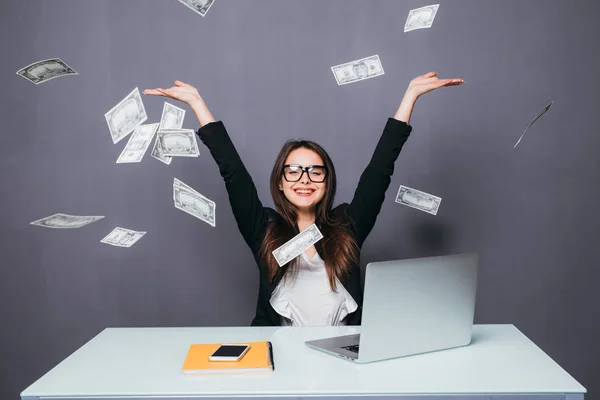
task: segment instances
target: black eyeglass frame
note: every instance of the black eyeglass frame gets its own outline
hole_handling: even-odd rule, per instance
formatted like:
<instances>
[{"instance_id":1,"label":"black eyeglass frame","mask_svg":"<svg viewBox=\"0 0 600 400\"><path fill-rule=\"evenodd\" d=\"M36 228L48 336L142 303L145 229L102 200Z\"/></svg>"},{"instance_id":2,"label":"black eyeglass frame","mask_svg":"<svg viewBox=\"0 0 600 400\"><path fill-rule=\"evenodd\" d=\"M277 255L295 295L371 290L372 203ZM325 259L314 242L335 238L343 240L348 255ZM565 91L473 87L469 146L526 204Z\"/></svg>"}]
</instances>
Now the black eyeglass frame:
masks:
<instances>
[{"instance_id":1,"label":"black eyeglass frame","mask_svg":"<svg viewBox=\"0 0 600 400\"><path fill-rule=\"evenodd\" d=\"M322 165L313 165L305 167L297 164L283 164L282 174L283 178L288 182L297 182L301 180L304 173L306 173L310 181L314 183L323 183L327 177L328 171L326 166ZM286 177L285 170L288 167L295 167L303 171L297 180L290 180ZM316 167L322 168L324 172L322 181L316 181L311 178L310 174L310 170Z\"/></svg>"}]
</instances>

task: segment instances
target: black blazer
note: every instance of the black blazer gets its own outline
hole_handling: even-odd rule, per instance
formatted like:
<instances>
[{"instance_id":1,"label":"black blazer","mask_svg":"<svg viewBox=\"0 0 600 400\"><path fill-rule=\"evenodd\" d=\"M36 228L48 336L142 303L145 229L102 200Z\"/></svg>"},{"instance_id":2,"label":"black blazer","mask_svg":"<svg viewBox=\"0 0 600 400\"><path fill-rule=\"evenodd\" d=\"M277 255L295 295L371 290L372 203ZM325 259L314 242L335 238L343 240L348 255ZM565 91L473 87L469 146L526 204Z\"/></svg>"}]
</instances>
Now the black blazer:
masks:
<instances>
[{"instance_id":1,"label":"black blazer","mask_svg":"<svg viewBox=\"0 0 600 400\"><path fill-rule=\"evenodd\" d=\"M266 265L261 265L259 254L261 244L265 236L268 223L278 215L274 209L263 206L259 198L254 184L228 135L222 122L218 121L203 126L197 132L202 141L209 149L218 166L225 183L233 213L242 236L250 248L259 268L260 282L256 313L251 326L267 326L280 325L280 315L271 307L269 299L288 267L281 267L273 283L269 282ZM352 232L360 249L365 239L372 229L379 213L394 170L394 164L413 127L403 122L389 118L371 159L361 176L352 201L338 205L331 211L344 213L349 220ZM351 266L349 274L340 281L358 305L358 309L345 318L345 322L350 325L361 325L363 292L362 294L360 266L356 264ZM314 244L319 254L323 257L321 241Z\"/></svg>"}]
</instances>

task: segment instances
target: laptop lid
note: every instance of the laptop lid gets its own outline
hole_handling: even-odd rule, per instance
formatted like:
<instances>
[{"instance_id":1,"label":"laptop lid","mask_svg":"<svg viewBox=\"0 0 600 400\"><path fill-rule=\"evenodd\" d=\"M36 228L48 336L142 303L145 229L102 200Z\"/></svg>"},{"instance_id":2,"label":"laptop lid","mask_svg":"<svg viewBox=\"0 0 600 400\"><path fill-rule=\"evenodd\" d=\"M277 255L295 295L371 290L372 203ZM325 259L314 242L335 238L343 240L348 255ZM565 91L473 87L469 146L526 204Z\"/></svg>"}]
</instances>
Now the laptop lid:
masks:
<instances>
[{"instance_id":1,"label":"laptop lid","mask_svg":"<svg viewBox=\"0 0 600 400\"><path fill-rule=\"evenodd\" d=\"M474 314L478 264L478 254L454 255L369 263L366 268L364 297L358 362L369 362L467 345L470 343Z\"/></svg>"}]
</instances>

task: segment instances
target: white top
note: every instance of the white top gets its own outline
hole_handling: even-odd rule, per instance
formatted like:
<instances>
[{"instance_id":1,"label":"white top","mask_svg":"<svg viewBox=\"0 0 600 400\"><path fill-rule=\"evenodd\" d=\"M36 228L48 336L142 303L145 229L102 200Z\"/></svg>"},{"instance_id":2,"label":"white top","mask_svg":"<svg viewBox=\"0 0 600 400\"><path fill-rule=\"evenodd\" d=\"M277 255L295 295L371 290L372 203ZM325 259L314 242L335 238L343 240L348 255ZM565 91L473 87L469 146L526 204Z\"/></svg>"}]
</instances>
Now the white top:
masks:
<instances>
[{"instance_id":1,"label":"white top","mask_svg":"<svg viewBox=\"0 0 600 400\"><path fill-rule=\"evenodd\" d=\"M585 393L586 389L516 328L512 325L474 325L473 340L469 346L360 365L306 347L304 341L346 334L360 333L360 327L348 326L326 327L217 327L195 328L110 328L106 329L21 393L21 397L127 397L145 398L156 397L191 397L346 396L353 394L361 396L394 395L458 395L538 394L557 395ZM197 343L242 342L272 340L276 371L241 375L187 376L180 370L190 345Z\"/></svg>"},{"instance_id":2,"label":"white top","mask_svg":"<svg viewBox=\"0 0 600 400\"><path fill-rule=\"evenodd\" d=\"M282 278L273 293L270 300L271 305L281 317L281 324L285 326L320 326L341 325L345 324L342 320L350 313L355 311L359 306L337 278L336 292L332 292L324 262L317 252L311 260L303 251L298 258L297 273L295 280Z\"/></svg>"}]
</instances>

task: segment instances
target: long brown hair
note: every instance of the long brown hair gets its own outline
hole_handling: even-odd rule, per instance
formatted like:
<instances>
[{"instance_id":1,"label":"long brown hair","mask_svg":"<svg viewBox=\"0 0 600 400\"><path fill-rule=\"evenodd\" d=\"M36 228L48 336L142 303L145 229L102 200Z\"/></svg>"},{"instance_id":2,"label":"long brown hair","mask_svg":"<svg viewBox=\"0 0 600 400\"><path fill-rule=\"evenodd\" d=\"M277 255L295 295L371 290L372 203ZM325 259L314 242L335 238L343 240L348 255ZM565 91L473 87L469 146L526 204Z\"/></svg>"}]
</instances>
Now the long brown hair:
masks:
<instances>
[{"instance_id":1,"label":"long brown hair","mask_svg":"<svg viewBox=\"0 0 600 400\"><path fill-rule=\"evenodd\" d=\"M331 212L336 189L336 176L334 167L330 157L320 145L308 140L289 140L283 146L274 164L270 179L270 189L279 217L269 223L259 254L262 263L266 264L270 281L272 283L280 268L272 252L296 235L296 229L298 212L297 207L290 202L280 188L284 165L287 158L292 151L301 148L310 150L318 154L322 159L327 170L325 181L325 192L323 197L315 207L315 223L323 235L322 243L323 257L331 289L336 290L336 277L340 280L349 273L352 263L359 263L359 251L357 243L350 230L349 222L344 214ZM297 263L293 260L290 265L293 278ZM286 278L290 275L286 271Z\"/></svg>"}]
</instances>

